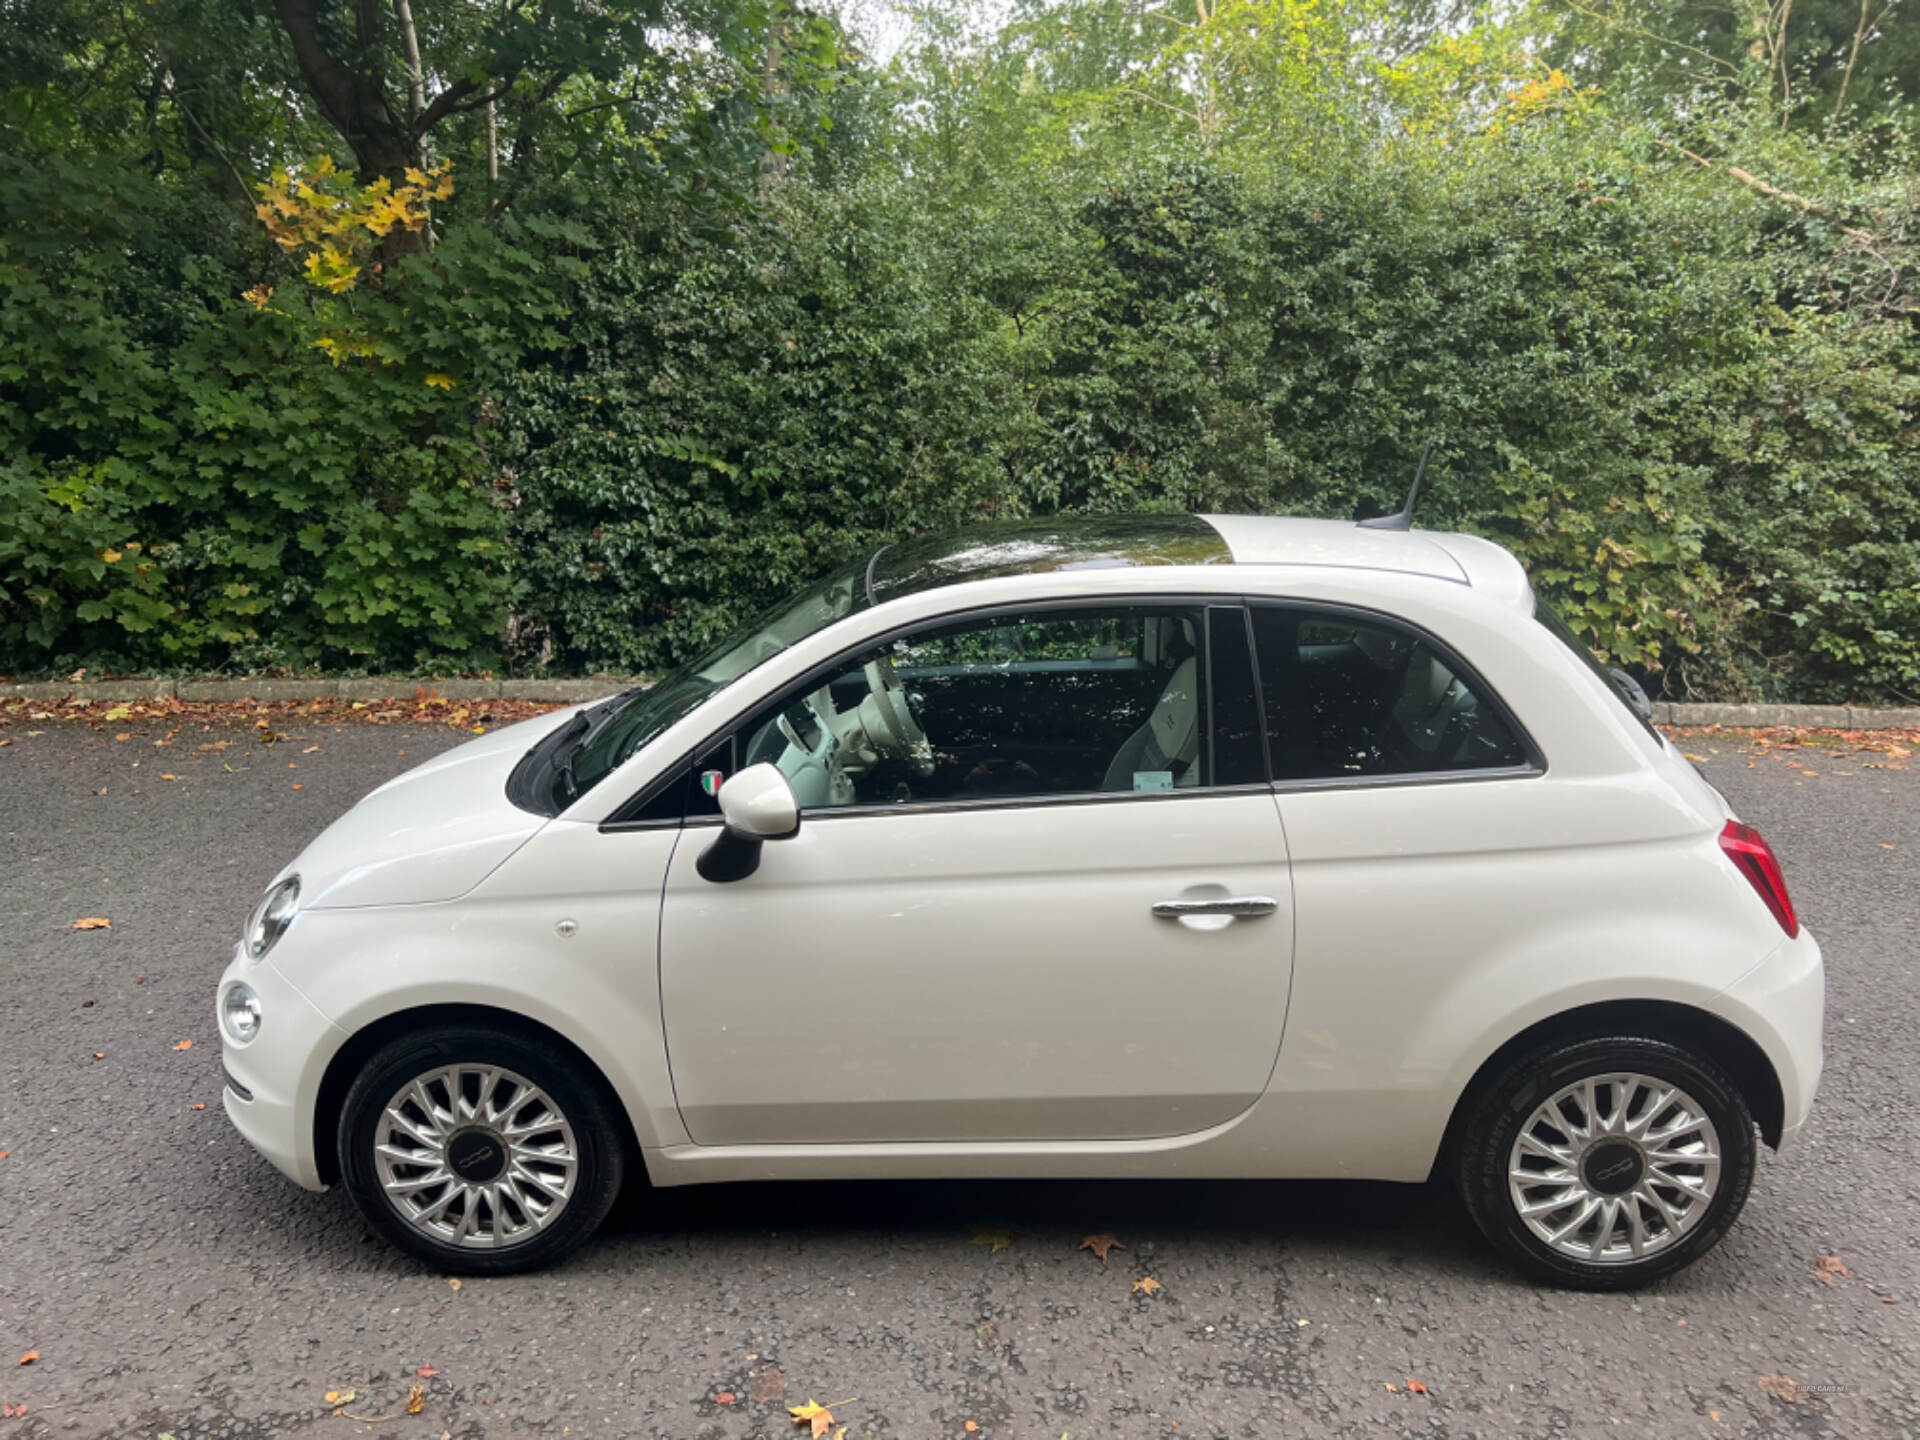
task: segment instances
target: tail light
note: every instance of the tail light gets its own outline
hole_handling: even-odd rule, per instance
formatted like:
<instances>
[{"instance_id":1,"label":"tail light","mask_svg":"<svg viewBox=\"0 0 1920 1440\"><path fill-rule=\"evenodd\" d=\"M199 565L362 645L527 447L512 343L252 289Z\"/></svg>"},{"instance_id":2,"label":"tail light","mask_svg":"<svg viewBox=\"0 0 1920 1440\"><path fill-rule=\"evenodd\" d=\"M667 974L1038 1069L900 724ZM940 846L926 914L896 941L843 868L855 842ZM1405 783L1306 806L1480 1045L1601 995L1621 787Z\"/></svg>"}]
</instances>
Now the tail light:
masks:
<instances>
[{"instance_id":1,"label":"tail light","mask_svg":"<svg viewBox=\"0 0 1920 1440\"><path fill-rule=\"evenodd\" d=\"M1764 838L1753 828L1735 821L1728 821L1719 838L1721 847L1738 870L1746 877L1790 939L1798 935L1799 925L1777 858Z\"/></svg>"}]
</instances>

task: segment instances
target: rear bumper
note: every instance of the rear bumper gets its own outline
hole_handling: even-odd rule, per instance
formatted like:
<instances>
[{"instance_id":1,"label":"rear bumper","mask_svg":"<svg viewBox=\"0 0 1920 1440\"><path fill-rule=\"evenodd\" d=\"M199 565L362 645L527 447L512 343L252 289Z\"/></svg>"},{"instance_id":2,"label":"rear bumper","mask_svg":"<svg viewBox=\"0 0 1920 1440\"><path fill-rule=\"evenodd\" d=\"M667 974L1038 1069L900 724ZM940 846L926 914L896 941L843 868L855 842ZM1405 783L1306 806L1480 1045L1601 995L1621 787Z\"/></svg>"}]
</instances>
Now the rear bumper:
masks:
<instances>
[{"instance_id":1,"label":"rear bumper","mask_svg":"<svg viewBox=\"0 0 1920 1440\"><path fill-rule=\"evenodd\" d=\"M260 1033L249 1045L234 1045L221 1026L224 1066L228 1080L223 1095L224 1110L241 1135L274 1166L305 1189L323 1190L314 1146L313 1119L318 1086L316 1059L332 1055L347 1037L268 961L252 962L237 951L222 977L216 997L216 1025L219 1001L230 984L243 980L259 996L262 1014Z\"/></svg>"},{"instance_id":2,"label":"rear bumper","mask_svg":"<svg viewBox=\"0 0 1920 1440\"><path fill-rule=\"evenodd\" d=\"M1782 1091L1783 1111L1779 1149L1784 1152L1805 1126L1819 1085L1824 1062L1824 967L1820 946L1804 926L1798 934L1724 992L1722 998L1734 1019L1759 1043L1771 1062Z\"/></svg>"}]
</instances>

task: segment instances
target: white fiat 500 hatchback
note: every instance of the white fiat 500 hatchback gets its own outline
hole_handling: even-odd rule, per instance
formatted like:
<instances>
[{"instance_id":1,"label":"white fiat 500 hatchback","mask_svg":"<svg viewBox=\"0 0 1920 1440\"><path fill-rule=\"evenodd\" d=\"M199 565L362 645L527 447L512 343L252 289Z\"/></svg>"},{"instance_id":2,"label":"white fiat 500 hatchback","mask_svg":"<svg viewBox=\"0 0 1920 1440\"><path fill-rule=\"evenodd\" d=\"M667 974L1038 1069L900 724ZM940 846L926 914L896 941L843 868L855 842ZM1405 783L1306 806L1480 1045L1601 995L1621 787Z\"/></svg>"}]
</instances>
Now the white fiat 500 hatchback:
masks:
<instances>
[{"instance_id":1,"label":"white fiat 500 hatchback","mask_svg":"<svg viewBox=\"0 0 1920 1440\"><path fill-rule=\"evenodd\" d=\"M801 593L658 685L503 730L441 755L375 790L307 847L261 897L217 993L230 1118L269 1161L306 1188L344 1184L376 1230L446 1271L501 1272L546 1264L591 1236L623 1184L852 1177L1320 1177L1451 1182L1492 1244L1541 1278L1619 1289L1674 1271L1717 1243L1746 1201L1760 1140L1780 1148L1806 1121L1822 1064L1823 970L1766 843L1648 722L1637 686L1600 668L1536 598L1515 558L1482 538L1295 519L1144 516L1038 522L892 546Z\"/></svg>"}]
</instances>

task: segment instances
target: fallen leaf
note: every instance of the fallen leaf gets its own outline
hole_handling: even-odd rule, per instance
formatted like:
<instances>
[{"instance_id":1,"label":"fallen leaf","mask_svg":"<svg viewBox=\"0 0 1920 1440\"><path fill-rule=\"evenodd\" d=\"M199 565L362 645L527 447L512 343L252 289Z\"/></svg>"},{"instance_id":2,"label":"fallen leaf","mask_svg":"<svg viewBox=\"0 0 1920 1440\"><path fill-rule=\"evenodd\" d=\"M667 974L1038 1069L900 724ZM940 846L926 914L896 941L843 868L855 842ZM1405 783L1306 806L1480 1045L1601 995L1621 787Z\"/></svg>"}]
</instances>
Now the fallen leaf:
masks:
<instances>
[{"instance_id":1,"label":"fallen leaf","mask_svg":"<svg viewBox=\"0 0 1920 1440\"><path fill-rule=\"evenodd\" d=\"M205 1103L195 1103L188 1108L193 1111L204 1111L207 1107Z\"/></svg>"},{"instance_id":2,"label":"fallen leaf","mask_svg":"<svg viewBox=\"0 0 1920 1440\"><path fill-rule=\"evenodd\" d=\"M446 1283L453 1291L458 1292L463 1289L463 1282L457 1278L449 1278Z\"/></svg>"},{"instance_id":3,"label":"fallen leaf","mask_svg":"<svg viewBox=\"0 0 1920 1440\"><path fill-rule=\"evenodd\" d=\"M405 1407L406 1413L410 1415L417 1415L423 1412L427 1388L419 1383L410 1388Z\"/></svg>"},{"instance_id":4,"label":"fallen leaf","mask_svg":"<svg viewBox=\"0 0 1920 1440\"><path fill-rule=\"evenodd\" d=\"M175 1052L183 1052L193 1048L195 1041L188 1039L176 1043L170 1048Z\"/></svg>"},{"instance_id":5,"label":"fallen leaf","mask_svg":"<svg viewBox=\"0 0 1920 1440\"><path fill-rule=\"evenodd\" d=\"M29 1351L22 1355L18 1363L22 1366L30 1365L41 1359L41 1353L36 1349Z\"/></svg>"},{"instance_id":6,"label":"fallen leaf","mask_svg":"<svg viewBox=\"0 0 1920 1440\"><path fill-rule=\"evenodd\" d=\"M415 1372L416 1376L423 1379L429 1379L437 1377L440 1372L429 1364L418 1366Z\"/></svg>"},{"instance_id":7,"label":"fallen leaf","mask_svg":"<svg viewBox=\"0 0 1920 1440\"><path fill-rule=\"evenodd\" d=\"M785 1380L784 1374L779 1366L769 1364L752 1377L749 1388L750 1398L757 1404L771 1404L783 1395Z\"/></svg>"},{"instance_id":8,"label":"fallen leaf","mask_svg":"<svg viewBox=\"0 0 1920 1440\"><path fill-rule=\"evenodd\" d=\"M1779 1374L1770 1374L1759 1377L1757 1383L1759 1389L1789 1403L1797 1402L1804 1394L1801 1386L1792 1378Z\"/></svg>"},{"instance_id":9,"label":"fallen leaf","mask_svg":"<svg viewBox=\"0 0 1920 1440\"><path fill-rule=\"evenodd\" d=\"M109 929L111 925L110 918L95 916L81 918L72 923L71 928L75 930L94 930Z\"/></svg>"},{"instance_id":10,"label":"fallen leaf","mask_svg":"<svg viewBox=\"0 0 1920 1440\"><path fill-rule=\"evenodd\" d=\"M968 1433L977 1433L979 1427L976 1422L967 1419L964 1423L963 1429Z\"/></svg>"},{"instance_id":11,"label":"fallen leaf","mask_svg":"<svg viewBox=\"0 0 1920 1440\"><path fill-rule=\"evenodd\" d=\"M0 1150L0 1159L4 1159L10 1157L10 1151L6 1150ZM1892 1303L1890 1299L1888 1299L1887 1303Z\"/></svg>"},{"instance_id":12,"label":"fallen leaf","mask_svg":"<svg viewBox=\"0 0 1920 1440\"><path fill-rule=\"evenodd\" d=\"M1165 1288L1155 1278L1148 1276L1134 1281L1132 1285L1132 1292L1150 1295Z\"/></svg>"},{"instance_id":13,"label":"fallen leaf","mask_svg":"<svg viewBox=\"0 0 1920 1440\"><path fill-rule=\"evenodd\" d=\"M292 790L298 791L303 789L303 785L296 783L291 786Z\"/></svg>"},{"instance_id":14,"label":"fallen leaf","mask_svg":"<svg viewBox=\"0 0 1920 1440\"><path fill-rule=\"evenodd\" d=\"M306 748L300 753L309 754L317 752L320 748L317 744Z\"/></svg>"},{"instance_id":15,"label":"fallen leaf","mask_svg":"<svg viewBox=\"0 0 1920 1440\"><path fill-rule=\"evenodd\" d=\"M357 1391L352 1389L325 1392L324 1401L329 1406L343 1406L352 1402L357 1398Z\"/></svg>"},{"instance_id":16,"label":"fallen leaf","mask_svg":"<svg viewBox=\"0 0 1920 1440\"><path fill-rule=\"evenodd\" d=\"M812 1435L822 1435L827 1433L833 1422L833 1415L829 1409L809 1399L804 1405L788 1407L790 1416L795 1425L810 1425Z\"/></svg>"},{"instance_id":17,"label":"fallen leaf","mask_svg":"<svg viewBox=\"0 0 1920 1440\"><path fill-rule=\"evenodd\" d=\"M1126 1246L1110 1233L1085 1236L1080 1243L1080 1249L1092 1251L1104 1266L1107 1262L1108 1254L1114 1248L1125 1250Z\"/></svg>"},{"instance_id":18,"label":"fallen leaf","mask_svg":"<svg viewBox=\"0 0 1920 1440\"><path fill-rule=\"evenodd\" d=\"M1717 1410L1709 1410L1708 1413L1710 1420L1717 1425L1721 1423L1721 1412Z\"/></svg>"},{"instance_id":19,"label":"fallen leaf","mask_svg":"<svg viewBox=\"0 0 1920 1440\"><path fill-rule=\"evenodd\" d=\"M107 1058L105 1052L92 1052L92 1058L97 1061Z\"/></svg>"},{"instance_id":20,"label":"fallen leaf","mask_svg":"<svg viewBox=\"0 0 1920 1440\"><path fill-rule=\"evenodd\" d=\"M735 1402L737 1397L733 1391L721 1391L715 1397L715 1403L722 1405L729 1405Z\"/></svg>"},{"instance_id":21,"label":"fallen leaf","mask_svg":"<svg viewBox=\"0 0 1920 1440\"><path fill-rule=\"evenodd\" d=\"M1695 763L1707 763L1706 757L1687 752L1683 752L1684 758Z\"/></svg>"},{"instance_id":22,"label":"fallen leaf","mask_svg":"<svg viewBox=\"0 0 1920 1440\"><path fill-rule=\"evenodd\" d=\"M976 1229L969 1243L974 1246L983 1246L989 1248L991 1253L997 1253L1001 1250L1010 1248L1012 1243L1010 1233L1003 1229Z\"/></svg>"},{"instance_id":23,"label":"fallen leaf","mask_svg":"<svg viewBox=\"0 0 1920 1440\"><path fill-rule=\"evenodd\" d=\"M1394 1393L1398 1393L1399 1387L1390 1382L1383 1382L1385 1389L1389 1392Z\"/></svg>"},{"instance_id":24,"label":"fallen leaf","mask_svg":"<svg viewBox=\"0 0 1920 1440\"><path fill-rule=\"evenodd\" d=\"M1894 845L1885 843L1883 842L1880 848L1891 851L1896 848Z\"/></svg>"},{"instance_id":25,"label":"fallen leaf","mask_svg":"<svg viewBox=\"0 0 1920 1440\"><path fill-rule=\"evenodd\" d=\"M1850 1271L1842 1259L1836 1253L1820 1257L1816 1265L1815 1274L1823 1283L1830 1285L1835 1277L1850 1278Z\"/></svg>"},{"instance_id":26,"label":"fallen leaf","mask_svg":"<svg viewBox=\"0 0 1920 1440\"><path fill-rule=\"evenodd\" d=\"M1406 1382L1406 1388L1409 1393L1423 1395L1428 1393L1427 1387L1421 1382L1409 1377Z\"/></svg>"},{"instance_id":27,"label":"fallen leaf","mask_svg":"<svg viewBox=\"0 0 1920 1440\"><path fill-rule=\"evenodd\" d=\"M25 1403L0 1405L0 1418L12 1419L25 1417L29 1411Z\"/></svg>"},{"instance_id":28,"label":"fallen leaf","mask_svg":"<svg viewBox=\"0 0 1920 1440\"><path fill-rule=\"evenodd\" d=\"M158 777L164 781L175 781L179 778L173 773L164 772Z\"/></svg>"}]
</instances>

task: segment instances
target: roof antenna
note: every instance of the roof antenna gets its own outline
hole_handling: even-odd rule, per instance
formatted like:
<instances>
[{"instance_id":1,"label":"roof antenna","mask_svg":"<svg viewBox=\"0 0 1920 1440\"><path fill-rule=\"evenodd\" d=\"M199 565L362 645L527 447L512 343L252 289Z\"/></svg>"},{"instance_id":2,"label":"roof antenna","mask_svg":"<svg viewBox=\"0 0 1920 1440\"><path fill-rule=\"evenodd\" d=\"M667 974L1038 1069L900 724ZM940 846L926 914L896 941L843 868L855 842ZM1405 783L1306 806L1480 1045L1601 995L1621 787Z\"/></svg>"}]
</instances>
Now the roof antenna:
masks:
<instances>
[{"instance_id":1,"label":"roof antenna","mask_svg":"<svg viewBox=\"0 0 1920 1440\"><path fill-rule=\"evenodd\" d=\"M1401 510L1395 513L1358 522L1359 527L1382 530L1411 531L1414 506L1434 442L1430 437L1424 448L1407 498Z\"/></svg>"}]
</instances>

